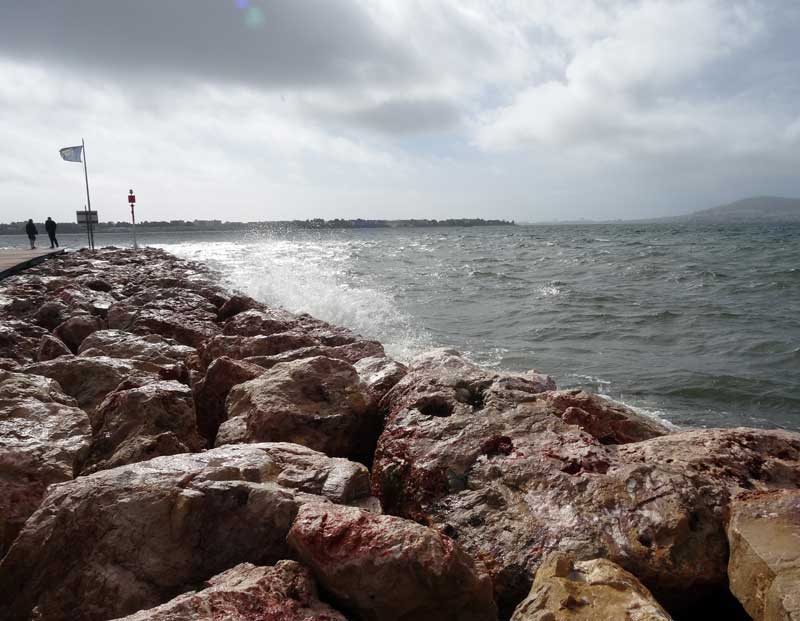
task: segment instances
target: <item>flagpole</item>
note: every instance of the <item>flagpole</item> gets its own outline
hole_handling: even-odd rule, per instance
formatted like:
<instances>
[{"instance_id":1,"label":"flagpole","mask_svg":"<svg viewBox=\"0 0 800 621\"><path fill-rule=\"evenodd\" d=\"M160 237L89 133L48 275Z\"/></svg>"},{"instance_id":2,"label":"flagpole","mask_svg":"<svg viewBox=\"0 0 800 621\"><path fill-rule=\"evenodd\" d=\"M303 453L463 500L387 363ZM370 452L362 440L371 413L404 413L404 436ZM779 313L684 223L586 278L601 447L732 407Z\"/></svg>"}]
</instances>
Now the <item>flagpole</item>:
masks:
<instances>
[{"instance_id":1,"label":"flagpole","mask_svg":"<svg viewBox=\"0 0 800 621\"><path fill-rule=\"evenodd\" d=\"M87 162L84 139L82 138L82 157L84 165L85 178L87 198L87 219L87 227L89 232L90 244L90 248L94 251L94 247L91 223L91 207L88 178Z\"/></svg>"}]
</instances>

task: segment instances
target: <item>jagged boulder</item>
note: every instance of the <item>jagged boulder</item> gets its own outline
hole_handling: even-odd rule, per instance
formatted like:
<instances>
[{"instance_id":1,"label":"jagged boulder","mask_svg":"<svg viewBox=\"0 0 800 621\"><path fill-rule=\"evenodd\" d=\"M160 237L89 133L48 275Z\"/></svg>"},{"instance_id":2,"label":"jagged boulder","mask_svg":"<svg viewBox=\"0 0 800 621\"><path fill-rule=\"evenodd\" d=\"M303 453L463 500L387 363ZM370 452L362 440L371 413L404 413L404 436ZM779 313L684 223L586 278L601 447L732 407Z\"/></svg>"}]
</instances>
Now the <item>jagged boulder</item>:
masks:
<instances>
[{"instance_id":1,"label":"jagged boulder","mask_svg":"<svg viewBox=\"0 0 800 621\"><path fill-rule=\"evenodd\" d=\"M216 619L227 621L327 621L348 621L343 615L319 600L316 585L309 570L295 561L284 560L271 567L260 567L247 563L240 564L208 580L203 590L184 594L158 607L136 613L117 621L185 621L189 619L208 621Z\"/></svg>"},{"instance_id":2,"label":"jagged boulder","mask_svg":"<svg viewBox=\"0 0 800 621\"><path fill-rule=\"evenodd\" d=\"M40 306L34 315L34 319L37 324L48 330L53 330L67 319L69 315L69 307L65 304L59 301L48 301Z\"/></svg>"},{"instance_id":3,"label":"jagged boulder","mask_svg":"<svg viewBox=\"0 0 800 621\"><path fill-rule=\"evenodd\" d=\"M199 351L201 357L206 365L210 364L214 359L224 356L234 359L242 359L257 356L273 356L288 351L316 345L316 341L311 337L299 332L283 332L267 335L242 337L220 335L210 339L203 344Z\"/></svg>"},{"instance_id":4,"label":"jagged boulder","mask_svg":"<svg viewBox=\"0 0 800 621\"><path fill-rule=\"evenodd\" d=\"M144 335L136 335L120 330L102 330L93 333L83 341L78 351L80 356L87 357L107 356L113 358L122 358L146 361L161 365L169 365L181 362L196 351L193 347L178 344L174 340L166 338L156 334Z\"/></svg>"},{"instance_id":5,"label":"jagged boulder","mask_svg":"<svg viewBox=\"0 0 800 621\"><path fill-rule=\"evenodd\" d=\"M435 364L414 369L382 400L390 412L376 450L373 468L373 487L385 511L433 525L458 541L473 556L484 560L493 576L498 601L506 615L528 594L534 573L549 550L570 553L580 560L607 557L638 577L671 612L725 590L727 547L723 523L731 496L746 488L793 487L800 486L800 434L752 430L706 430L670 434L631 444L602 444L611 436L597 420L589 432L564 421L561 413L548 402L548 394L526 390L527 384L487 382L473 368L447 356L449 367L438 373ZM620 429L616 412L608 425Z\"/></svg>"},{"instance_id":6,"label":"jagged boulder","mask_svg":"<svg viewBox=\"0 0 800 621\"><path fill-rule=\"evenodd\" d=\"M0 320L0 358L8 358L22 363L34 361L36 356L41 338L49 332L45 328L20 320Z\"/></svg>"},{"instance_id":7,"label":"jagged boulder","mask_svg":"<svg viewBox=\"0 0 800 621\"><path fill-rule=\"evenodd\" d=\"M93 416L94 438L83 474L150 459L157 456L199 451L204 444L197 431L191 388L176 381L158 381L128 388L124 384L105 398Z\"/></svg>"},{"instance_id":8,"label":"jagged boulder","mask_svg":"<svg viewBox=\"0 0 800 621\"><path fill-rule=\"evenodd\" d=\"M0 559L4 555L25 521L39 505L45 491L50 484L69 480L76 476L89 448L91 433L88 417L77 405L75 400L63 393L57 382L41 376L0 371Z\"/></svg>"},{"instance_id":9,"label":"jagged boulder","mask_svg":"<svg viewBox=\"0 0 800 621\"><path fill-rule=\"evenodd\" d=\"M332 456L364 457L374 443L378 423L374 411L370 409L370 398L356 371L348 362L322 357L315 357L276 365L257 378L231 388L226 403L227 420L220 426L215 445L265 441L286 441L304 445Z\"/></svg>"},{"instance_id":10,"label":"jagged boulder","mask_svg":"<svg viewBox=\"0 0 800 621\"><path fill-rule=\"evenodd\" d=\"M497 619L497 609L493 600L491 582L483 567L467 555L457 543L436 531L401 518L377 515L352 507L307 504L301 508L288 535L289 544L300 560L310 567L320 584L346 609L354 610L363 621L399 621L409 619L417 621L489 621Z\"/></svg>"},{"instance_id":11,"label":"jagged boulder","mask_svg":"<svg viewBox=\"0 0 800 621\"><path fill-rule=\"evenodd\" d=\"M197 348L205 341L217 335L221 328L210 319L193 317L192 315L172 310L152 309L143 309L133 318L130 330L135 333L144 335L155 334L175 340L179 344Z\"/></svg>"},{"instance_id":12,"label":"jagged boulder","mask_svg":"<svg viewBox=\"0 0 800 621\"><path fill-rule=\"evenodd\" d=\"M10 621L27 620L36 608L39 621L96 621L118 617L158 605L243 561L266 566L288 557L286 536L300 506L308 502L360 503L369 498L368 473L365 467L342 459L332 459L304 447L289 444L231 445L201 453L167 456L99 472L50 488L40 508L30 517L11 550L0 563L0 617Z\"/></svg>"},{"instance_id":13,"label":"jagged boulder","mask_svg":"<svg viewBox=\"0 0 800 621\"><path fill-rule=\"evenodd\" d=\"M605 559L576 562L566 555L554 554L544 562L537 572L530 595L515 609L512 621L595 621L602 620L671 621L671 617L654 599L649 591L631 574L612 562Z\"/></svg>"},{"instance_id":14,"label":"jagged boulder","mask_svg":"<svg viewBox=\"0 0 800 621\"><path fill-rule=\"evenodd\" d=\"M144 362L104 357L84 357L63 356L55 359L26 366L22 370L26 372L49 377L57 381L65 393L75 398L79 406L91 414L109 393L116 389L121 382L129 378L148 379L157 379L157 368Z\"/></svg>"},{"instance_id":15,"label":"jagged boulder","mask_svg":"<svg viewBox=\"0 0 800 621\"><path fill-rule=\"evenodd\" d=\"M289 350L279 354L266 356L262 355L245 357L245 361L267 368L271 368L277 364L305 358L320 356L342 360L354 364L362 359L370 357L381 357L385 355L382 345L374 341L359 340L348 344L336 346L316 345Z\"/></svg>"},{"instance_id":16,"label":"jagged boulder","mask_svg":"<svg viewBox=\"0 0 800 621\"><path fill-rule=\"evenodd\" d=\"M209 446L213 446L219 427L226 419L225 402L231 389L235 386L256 378L264 373L265 369L259 366L238 360L233 360L224 356L214 360L208 367L203 378L195 384L193 390L197 416L197 425L199 433L205 438Z\"/></svg>"},{"instance_id":17,"label":"jagged boulder","mask_svg":"<svg viewBox=\"0 0 800 621\"><path fill-rule=\"evenodd\" d=\"M90 315L76 315L69 318L57 326L53 332L55 336L65 343L72 353L77 353L78 349L85 338L94 332L105 327L104 322L101 318Z\"/></svg>"},{"instance_id":18,"label":"jagged boulder","mask_svg":"<svg viewBox=\"0 0 800 621\"><path fill-rule=\"evenodd\" d=\"M661 436L676 430L663 422L639 413L626 406L581 390L564 390L551 392L543 396L565 422L579 426L605 444L622 444L641 441Z\"/></svg>"},{"instance_id":19,"label":"jagged boulder","mask_svg":"<svg viewBox=\"0 0 800 621\"><path fill-rule=\"evenodd\" d=\"M800 621L800 489L750 493L732 503L730 520L727 527L730 550L728 569L731 590L755 621Z\"/></svg>"},{"instance_id":20,"label":"jagged boulder","mask_svg":"<svg viewBox=\"0 0 800 621\"><path fill-rule=\"evenodd\" d=\"M41 338L36 357L36 362L42 362L54 359L65 355L70 356L73 354L66 345L59 339L51 335L45 335Z\"/></svg>"},{"instance_id":21,"label":"jagged boulder","mask_svg":"<svg viewBox=\"0 0 800 621\"><path fill-rule=\"evenodd\" d=\"M371 394L376 403L407 374L408 370L406 366L386 356L370 356L354 362L353 365L365 385Z\"/></svg>"}]
</instances>

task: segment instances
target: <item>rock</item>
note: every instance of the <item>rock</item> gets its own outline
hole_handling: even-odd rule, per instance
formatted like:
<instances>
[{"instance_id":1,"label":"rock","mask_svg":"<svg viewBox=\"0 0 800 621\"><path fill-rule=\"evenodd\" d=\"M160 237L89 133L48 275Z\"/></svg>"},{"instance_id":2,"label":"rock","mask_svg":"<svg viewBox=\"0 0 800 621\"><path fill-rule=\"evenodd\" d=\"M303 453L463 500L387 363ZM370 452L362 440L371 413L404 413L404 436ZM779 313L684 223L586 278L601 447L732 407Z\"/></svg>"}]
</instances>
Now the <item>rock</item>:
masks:
<instances>
[{"instance_id":1,"label":"rock","mask_svg":"<svg viewBox=\"0 0 800 621\"><path fill-rule=\"evenodd\" d=\"M122 616L163 603L242 561L266 566L288 557L286 536L300 506L307 502L360 502L368 498L368 472L363 466L340 459L332 459L300 446L285 444L228 446L199 453L168 456L102 471L51 487L40 508L29 519L10 551L0 563L0 618L15 621L29 618L36 607L39 621L63 620L96 621Z\"/></svg>"},{"instance_id":2,"label":"rock","mask_svg":"<svg viewBox=\"0 0 800 621\"><path fill-rule=\"evenodd\" d=\"M82 284L87 288L94 291L109 292L113 291L113 286L108 282L102 279L98 278L90 278L83 281Z\"/></svg>"},{"instance_id":3,"label":"rock","mask_svg":"<svg viewBox=\"0 0 800 621\"><path fill-rule=\"evenodd\" d=\"M45 335L41 338L36 358L37 362L42 362L54 359L64 355L72 356L72 353L66 345L59 339L50 335Z\"/></svg>"},{"instance_id":4,"label":"rock","mask_svg":"<svg viewBox=\"0 0 800 621\"><path fill-rule=\"evenodd\" d=\"M456 539L472 557L483 559L493 577L501 613L508 614L528 593L533 575L547 552L562 551L580 560L607 557L638 577L673 614L717 595L726 588L727 543L723 528L730 497L743 489L800 486L800 434L751 430L709 430L675 433L632 444L605 445L578 426L566 423L548 400L548 393L527 392L528 383L491 381L448 354L446 370L437 373L435 364L412 365L408 374L383 399L388 416L376 450L373 468L373 488L385 511L432 525ZM607 438L602 426L593 425L594 434Z\"/></svg>"},{"instance_id":5,"label":"rock","mask_svg":"<svg viewBox=\"0 0 800 621\"><path fill-rule=\"evenodd\" d=\"M87 415L77 407L74 399L63 393L57 382L41 376L0 371L0 559L4 555L25 521L37 508L45 491L50 484L70 480L76 475L89 449L91 432Z\"/></svg>"},{"instance_id":6,"label":"rock","mask_svg":"<svg viewBox=\"0 0 800 621\"><path fill-rule=\"evenodd\" d=\"M242 359L255 356L272 356L287 351L316 345L316 341L307 335L296 332L283 332L269 335L244 337L240 336L216 336L203 343L199 350L200 355L207 366L214 359L224 356L234 359Z\"/></svg>"},{"instance_id":7,"label":"rock","mask_svg":"<svg viewBox=\"0 0 800 621\"><path fill-rule=\"evenodd\" d=\"M289 332L297 329L299 325L296 317L289 312L278 309L272 309L251 307L253 308L240 312L226 322L222 333L227 336L266 336L283 332Z\"/></svg>"},{"instance_id":8,"label":"rock","mask_svg":"<svg viewBox=\"0 0 800 621\"><path fill-rule=\"evenodd\" d=\"M730 550L728 569L731 590L755 621L800 621L800 490L774 490L745 495L732 503L731 516L727 528Z\"/></svg>"},{"instance_id":9,"label":"rock","mask_svg":"<svg viewBox=\"0 0 800 621\"><path fill-rule=\"evenodd\" d=\"M257 378L231 388L226 404L227 420L220 426L215 445L265 441L283 441L297 443L333 456L363 457L370 452L377 435L377 420L369 407L370 399L354 368L346 362L323 357L315 357L277 365Z\"/></svg>"},{"instance_id":10,"label":"rock","mask_svg":"<svg viewBox=\"0 0 800 621\"><path fill-rule=\"evenodd\" d=\"M193 316L169 310L146 309L138 313L133 320L131 327L131 331L137 334L156 334L173 339L180 344L197 348L206 340L211 338L219 333L219 327L211 321L191 317Z\"/></svg>"},{"instance_id":11,"label":"rock","mask_svg":"<svg viewBox=\"0 0 800 621\"><path fill-rule=\"evenodd\" d=\"M157 370L140 361L100 357L62 357L24 367L23 372L46 376L58 381L64 392L77 400L78 406L90 413L124 380L129 378L150 379L154 381L157 376Z\"/></svg>"},{"instance_id":12,"label":"rock","mask_svg":"<svg viewBox=\"0 0 800 621\"><path fill-rule=\"evenodd\" d=\"M170 365L184 360L197 350L191 347L180 345L173 340L154 334L142 336L119 330L101 330L92 334L85 339L78 350L79 356L107 356L113 358L122 358L147 361L162 365Z\"/></svg>"},{"instance_id":13,"label":"rock","mask_svg":"<svg viewBox=\"0 0 800 621\"><path fill-rule=\"evenodd\" d=\"M68 319L59 325L53 332L55 336L65 343L72 353L77 353L78 349L85 338L94 332L103 329L105 323L100 318L88 315L76 315Z\"/></svg>"},{"instance_id":14,"label":"rock","mask_svg":"<svg viewBox=\"0 0 800 621\"><path fill-rule=\"evenodd\" d=\"M190 592L179 596L167 603L152 609L136 613L117 621L184 621L188 619L203 621L223 620L228 621L337 621L348 621L345 617L319 599L316 586L309 570L295 561L284 560L271 567L258 567L248 563L242 563L209 580L206 588L198 592Z\"/></svg>"},{"instance_id":15,"label":"rock","mask_svg":"<svg viewBox=\"0 0 800 621\"><path fill-rule=\"evenodd\" d=\"M320 356L342 360L354 364L364 358L385 356L383 348L379 343L372 341L358 341L346 345L334 346L317 345L295 349L271 356L253 356L242 358L246 361L266 368L270 368L281 363L299 359Z\"/></svg>"},{"instance_id":16,"label":"rock","mask_svg":"<svg viewBox=\"0 0 800 621\"><path fill-rule=\"evenodd\" d=\"M97 409L92 419L92 426L96 431L83 474L150 459L157 456L199 451L204 444L197 431L191 388L175 381L160 381L126 389L118 389L108 395Z\"/></svg>"},{"instance_id":17,"label":"rock","mask_svg":"<svg viewBox=\"0 0 800 621\"><path fill-rule=\"evenodd\" d=\"M6 358L23 362L31 362L35 359L42 336L47 335L48 331L36 325L19 320L1 320L0 325L0 358Z\"/></svg>"},{"instance_id":18,"label":"rock","mask_svg":"<svg viewBox=\"0 0 800 621\"><path fill-rule=\"evenodd\" d=\"M408 369L405 365L385 356L370 356L354 362L353 365L365 385L372 395L376 403L407 374Z\"/></svg>"},{"instance_id":19,"label":"rock","mask_svg":"<svg viewBox=\"0 0 800 621\"><path fill-rule=\"evenodd\" d=\"M217 320L223 322L246 311L263 308L264 306L249 296L239 295L234 295L224 302L217 312Z\"/></svg>"},{"instance_id":20,"label":"rock","mask_svg":"<svg viewBox=\"0 0 800 621\"><path fill-rule=\"evenodd\" d=\"M671 433L675 429L655 419L641 414L621 404L578 390L564 390L544 395L545 400L556 410L565 422L577 425L595 437L603 444L623 444L645 440Z\"/></svg>"},{"instance_id":21,"label":"rock","mask_svg":"<svg viewBox=\"0 0 800 621\"><path fill-rule=\"evenodd\" d=\"M605 559L575 562L566 555L554 554L545 561L537 572L531 592L514 613L511 621L586 621L628 619L636 621L670 621L671 617L653 598L649 591L631 574L612 562Z\"/></svg>"},{"instance_id":22,"label":"rock","mask_svg":"<svg viewBox=\"0 0 800 621\"><path fill-rule=\"evenodd\" d=\"M50 301L41 305L35 313L34 319L37 324L48 330L53 330L67 319L69 315L69 308L64 303L57 301Z\"/></svg>"},{"instance_id":23,"label":"rock","mask_svg":"<svg viewBox=\"0 0 800 621\"><path fill-rule=\"evenodd\" d=\"M436 531L397 517L376 515L353 507L307 504L301 508L289 533L288 542L299 559L311 568L319 583L346 609L355 611L358 617L366 621L397 621L409 619L416 621L490 621L497 618L497 610L493 600L491 583L484 569L466 554L457 543Z\"/></svg>"},{"instance_id":24,"label":"rock","mask_svg":"<svg viewBox=\"0 0 800 621\"><path fill-rule=\"evenodd\" d=\"M216 359L209 365L204 377L196 383L193 390L197 417L197 425L199 433L207 440L209 446L213 446L219 427L226 419L225 402L231 389L235 386L256 378L265 372L262 367L238 360L233 360L227 357L221 357Z\"/></svg>"}]
</instances>

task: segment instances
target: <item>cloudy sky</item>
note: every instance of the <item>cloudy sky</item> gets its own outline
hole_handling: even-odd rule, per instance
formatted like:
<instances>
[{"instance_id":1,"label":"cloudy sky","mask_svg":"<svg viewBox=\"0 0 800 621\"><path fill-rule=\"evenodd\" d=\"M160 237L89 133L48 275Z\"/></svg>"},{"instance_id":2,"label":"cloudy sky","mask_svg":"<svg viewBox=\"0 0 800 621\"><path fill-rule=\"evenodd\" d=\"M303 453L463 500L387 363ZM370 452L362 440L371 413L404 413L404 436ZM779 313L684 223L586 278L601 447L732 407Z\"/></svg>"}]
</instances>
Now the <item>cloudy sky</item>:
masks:
<instances>
[{"instance_id":1,"label":"cloudy sky","mask_svg":"<svg viewBox=\"0 0 800 621\"><path fill-rule=\"evenodd\" d=\"M126 190L136 189L140 219L211 218L252 220L321 217L502 217L523 220L645 217L685 212L753 195L800 196L800 4L796 0L0 0L0 221L50 215L66 221L85 203L82 166L60 160L57 149L86 141L93 202L103 220L127 218Z\"/></svg>"}]
</instances>

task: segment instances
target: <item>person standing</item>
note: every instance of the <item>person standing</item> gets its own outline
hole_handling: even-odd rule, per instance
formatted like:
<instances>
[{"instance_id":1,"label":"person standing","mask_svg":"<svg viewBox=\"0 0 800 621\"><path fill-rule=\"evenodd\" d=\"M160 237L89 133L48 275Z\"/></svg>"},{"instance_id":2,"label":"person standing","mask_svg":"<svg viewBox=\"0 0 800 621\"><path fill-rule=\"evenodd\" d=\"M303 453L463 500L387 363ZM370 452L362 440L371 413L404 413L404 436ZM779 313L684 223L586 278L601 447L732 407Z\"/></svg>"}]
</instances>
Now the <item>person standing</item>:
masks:
<instances>
[{"instance_id":1,"label":"person standing","mask_svg":"<svg viewBox=\"0 0 800 621\"><path fill-rule=\"evenodd\" d=\"M50 240L50 248L59 247L59 245L56 236L57 223L50 218L49 216L45 222L45 228Z\"/></svg>"},{"instance_id":2,"label":"person standing","mask_svg":"<svg viewBox=\"0 0 800 621\"><path fill-rule=\"evenodd\" d=\"M25 230L29 239L30 243L30 248L35 250L35 242L38 231L32 219L29 219L26 225Z\"/></svg>"}]
</instances>

